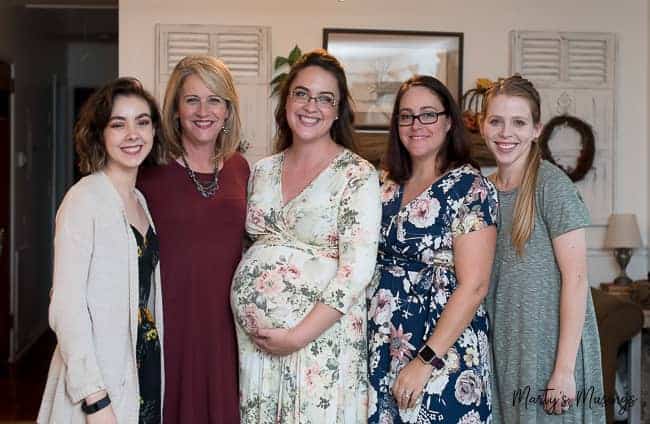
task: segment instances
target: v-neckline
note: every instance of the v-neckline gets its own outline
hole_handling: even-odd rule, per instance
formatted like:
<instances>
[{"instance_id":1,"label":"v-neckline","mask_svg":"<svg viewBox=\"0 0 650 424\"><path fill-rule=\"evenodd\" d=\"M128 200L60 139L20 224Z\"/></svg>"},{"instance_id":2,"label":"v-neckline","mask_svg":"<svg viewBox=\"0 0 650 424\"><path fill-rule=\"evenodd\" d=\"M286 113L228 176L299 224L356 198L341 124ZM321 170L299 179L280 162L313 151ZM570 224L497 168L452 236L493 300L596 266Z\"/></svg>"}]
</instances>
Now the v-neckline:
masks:
<instances>
[{"instance_id":1,"label":"v-neckline","mask_svg":"<svg viewBox=\"0 0 650 424\"><path fill-rule=\"evenodd\" d=\"M439 183L439 182L453 171L452 168L441 175L430 184L422 191L413 198L406 203L402 204L403 199L405 190L405 183L399 185L399 197L398 195L399 206L398 213L401 213L407 209L409 205L420 198L426 193L431 190L431 188Z\"/></svg>"},{"instance_id":2,"label":"v-neckline","mask_svg":"<svg viewBox=\"0 0 650 424\"><path fill-rule=\"evenodd\" d=\"M146 230L143 234L134 224L129 223L130 227L140 236L142 240L146 241L149 234L150 228L151 230L151 225L149 224L147 224Z\"/></svg>"},{"instance_id":3,"label":"v-neckline","mask_svg":"<svg viewBox=\"0 0 650 424\"><path fill-rule=\"evenodd\" d=\"M285 151L280 152L279 165L279 186L281 207L283 209L300 197L312 186L320 179L322 175L326 174L333 165L348 151L344 148L341 152L337 153L321 171L313 177L309 183L302 188L295 196L288 200L285 201L283 187L283 171L285 155Z\"/></svg>"}]
</instances>

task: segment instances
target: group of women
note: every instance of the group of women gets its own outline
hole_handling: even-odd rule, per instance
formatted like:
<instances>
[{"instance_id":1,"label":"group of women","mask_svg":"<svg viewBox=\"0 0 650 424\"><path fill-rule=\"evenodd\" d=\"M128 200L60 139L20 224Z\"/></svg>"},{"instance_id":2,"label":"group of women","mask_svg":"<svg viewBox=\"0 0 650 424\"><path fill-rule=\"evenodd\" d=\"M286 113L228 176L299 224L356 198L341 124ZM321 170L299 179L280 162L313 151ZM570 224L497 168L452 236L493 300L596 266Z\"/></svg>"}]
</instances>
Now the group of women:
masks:
<instances>
[{"instance_id":1,"label":"group of women","mask_svg":"<svg viewBox=\"0 0 650 424\"><path fill-rule=\"evenodd\" d=\"M170 77L162 110L136 79L120 78L97 91L85 105L75 131L75 144L85 176L68 191L57 214L50 322L58 340L37 422L62 423L460 423L605 422L602 404L583 401L581 390L602 394L598 337L586 275L585 227L589 225L588 213L575 187L559 169L541 159L536 139L541 129L539 95L530 82L516 75L500 81L485 95L481 130L499 168L487 179L472 160L459 109L448 89L432 76L414 76L400 85L390 123L389 143L380 172L355 153L352 104L342 64L324 50L305 53L292 68L282 88L276 112L277 152L250 167L237 151L241 128L238 96L228 68L216 58L198 55L180 60Z\"/></svg>"}]
</instances>

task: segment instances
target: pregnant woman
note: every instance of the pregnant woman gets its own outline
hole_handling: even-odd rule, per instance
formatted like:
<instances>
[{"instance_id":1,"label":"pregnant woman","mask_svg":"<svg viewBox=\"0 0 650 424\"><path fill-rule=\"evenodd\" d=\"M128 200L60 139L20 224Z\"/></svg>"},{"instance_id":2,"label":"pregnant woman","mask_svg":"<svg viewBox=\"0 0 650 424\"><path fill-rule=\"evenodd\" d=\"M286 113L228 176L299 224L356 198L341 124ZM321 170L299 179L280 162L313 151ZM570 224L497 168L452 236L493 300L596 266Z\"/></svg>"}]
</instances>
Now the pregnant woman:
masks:
<instances>
[{"instance_id":1,"label":"pregnant woman","mask_svg":"<svg viewBox=\"0 0 650 424\"><path fill-rule=\"evenodd\" d=\"M349 150L352 143L350 102L344 72L337 60L322 50L305 54L291 70L276 113L280 152L257 163L250 178L246 228L254 243L242 259L234 277L231 300L236 320L240 362L241 415L243 423L365 423L367 418L366 311L364 291L372 275L375 264L380 215L378 178L373 166Z\"/></svg>"}]
</instances>

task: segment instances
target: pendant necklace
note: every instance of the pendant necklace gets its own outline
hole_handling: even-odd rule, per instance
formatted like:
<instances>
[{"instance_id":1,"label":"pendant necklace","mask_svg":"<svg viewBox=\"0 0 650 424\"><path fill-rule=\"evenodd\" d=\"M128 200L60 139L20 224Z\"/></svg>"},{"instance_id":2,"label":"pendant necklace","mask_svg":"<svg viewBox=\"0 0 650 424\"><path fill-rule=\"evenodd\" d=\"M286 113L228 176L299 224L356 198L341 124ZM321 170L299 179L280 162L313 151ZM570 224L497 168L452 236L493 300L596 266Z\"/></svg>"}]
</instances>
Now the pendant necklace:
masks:
<instances>
[{"instance_id":1,"label":"pendant necklace","mask_svg":"<svg viewBox=\"0 0 650 424\"><path fill-rule=\"evenodd\" d=\"M218 179L218 162L215 162L214 175L213 180L206 183L202 183L197 177L194 171L190 167L184 155L181 155L182 160L186 170L187 174L194 184L198 192L205 198L209 198L213 196L219 188Z\"/></svg>"}]
</instances>

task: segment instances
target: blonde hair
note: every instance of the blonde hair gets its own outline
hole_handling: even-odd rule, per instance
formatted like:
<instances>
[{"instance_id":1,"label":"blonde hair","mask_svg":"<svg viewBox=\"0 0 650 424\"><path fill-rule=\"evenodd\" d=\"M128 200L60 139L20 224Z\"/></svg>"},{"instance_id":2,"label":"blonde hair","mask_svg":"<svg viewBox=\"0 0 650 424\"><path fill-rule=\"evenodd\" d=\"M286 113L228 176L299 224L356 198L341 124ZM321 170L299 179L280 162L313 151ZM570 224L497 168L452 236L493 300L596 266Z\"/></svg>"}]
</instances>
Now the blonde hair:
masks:
<instances>
[{"instance_id":1,"label":"blonde hair","mask_svg":"<svg viewBox=\"0 0 650 424\"><path fill-rule=\"evenodd\" d=\"M215 57L207 55L196 55L183 58L175 67L168 82L163 104L162 123L163 140L166 148L167 159L176 159L184 153L181 138L182 132L178 116L179 95L187 76L197 75L214 94L227 100L228 116L224 124L224 130L220 131L215 144L214 161L224 160L233 154L238 148L240 141L241 126L239 110L239 98L235 88L232 76L227 66L220 60Z\"/></svg>"},{"instance_id":2,"label":"blonde hair","mask_svg":"<svg viewBox=\"0 0 650 424\"><path fill-rule=\"evenodd\" d=\"M536 209L535 192L538 173L541 161L541 150L536 140L534 140L527 158L527 163L514 207L511 240L519 257L524 254L526 242L530 239L534 228ZM482 119L485 119L490 101L495 97L500 95L521 97L527 101L529 105L534 125L539 125L541 116L540 95L531 82L516 74L507 78L500 80L489 89L483 99L482 110Z\"/></svg>"}]
</instances>

